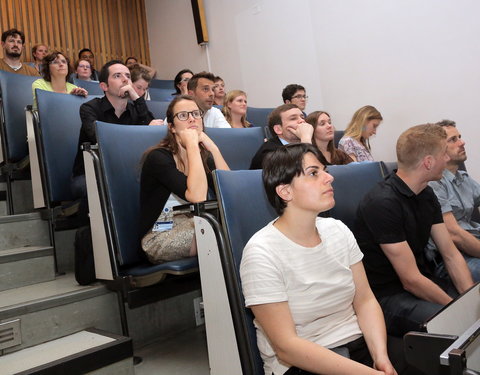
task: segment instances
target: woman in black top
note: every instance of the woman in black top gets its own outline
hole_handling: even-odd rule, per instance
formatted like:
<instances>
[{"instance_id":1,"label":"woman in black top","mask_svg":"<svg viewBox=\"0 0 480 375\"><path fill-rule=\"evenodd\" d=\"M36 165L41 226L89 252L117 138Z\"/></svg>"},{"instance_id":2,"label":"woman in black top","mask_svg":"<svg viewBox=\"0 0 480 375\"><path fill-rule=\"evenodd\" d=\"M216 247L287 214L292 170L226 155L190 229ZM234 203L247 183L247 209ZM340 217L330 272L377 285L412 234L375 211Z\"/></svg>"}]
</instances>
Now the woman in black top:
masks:
<instances>
[{"instance_id":1,"label":"woman in black top","mask_svg":"<svg viewBox=\"0 0 480 375\"><path fill-rule=\"evenodd\" d=\"M218 148L214 143L203 131L202 112L194 98L186 95L180 95L171 102L166 113L168 132L167 136L157 145L147 150L143 158L140 195L142 248L145 250L150 261L157 263L178 259L196 254L196 249L193 228L193 218L174 214L171 207L188 202L196 203L206 200L211 178L211 170L218 168L225 170L229 169Z\"/></svg>"}]
</instances>

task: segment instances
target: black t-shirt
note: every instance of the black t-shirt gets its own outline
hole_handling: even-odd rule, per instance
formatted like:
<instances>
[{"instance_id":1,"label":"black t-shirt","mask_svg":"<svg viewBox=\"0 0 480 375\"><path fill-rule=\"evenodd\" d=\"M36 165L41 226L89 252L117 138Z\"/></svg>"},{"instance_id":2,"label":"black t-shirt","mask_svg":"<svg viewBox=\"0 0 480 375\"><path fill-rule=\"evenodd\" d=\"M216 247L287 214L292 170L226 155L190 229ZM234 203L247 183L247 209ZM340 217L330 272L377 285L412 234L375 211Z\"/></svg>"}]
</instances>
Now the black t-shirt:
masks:
<instances>
[{"instance_id":1,"label":"black t-shirt","mask_svg":"<svg viewBox=\"0 0 480 375\"><path fill-rule=\"evenodd\" d=\"M186 201L185 194L187 187L187 176L177 169L173 154L167 149L160 148L154 150L149 153L144 162L142 167L140 187L140 235L141 239L150 230L162 211L171 193L173 193L182 199ZM215 164L211 155L207 161L208 166L211 171L215 170ZM207 173L208 187L213 190L213 181L211 173Z\"/></svg>"},{"instance_id":2,"label":"black t-shirt","mask_svg":"<svg viewBox=\"0 0 480 375\"><path fill-rule=\"evenodd\" d=\"M153 114L149 111L145 100L141 97L133 102L128 102L126 109L119 118L115 113L115 109L109 101L106 96L99 98L95 98L81 105L80 110L80 115L82 123L79 138L77 153L73 168L73 176L85 175L83 157L80 147L83 143L88 142L95 145L97 142L94 124L96 120L111 123L126 125L148 125L154 118Z\"/></svg>"},{"instance_id":3,"label":"black t-shirt","mask_svg":"<svg viewBox=\"0 0 480 375\"><path fill-rule=\"evenodd\" d=\"M354 233L358 243L364 255L363 261L372 290L378 298L405 291L392 265L379 245L407 241L414 255L418 268L423 275L430 277L430 272L426 264L424 249L429 239L432 225L443 222L441 208L432 189L428 186L417 195L393 172L386 180L379 183L364 197L358 208L357 217Z\"/></svg>"}]
</instances>

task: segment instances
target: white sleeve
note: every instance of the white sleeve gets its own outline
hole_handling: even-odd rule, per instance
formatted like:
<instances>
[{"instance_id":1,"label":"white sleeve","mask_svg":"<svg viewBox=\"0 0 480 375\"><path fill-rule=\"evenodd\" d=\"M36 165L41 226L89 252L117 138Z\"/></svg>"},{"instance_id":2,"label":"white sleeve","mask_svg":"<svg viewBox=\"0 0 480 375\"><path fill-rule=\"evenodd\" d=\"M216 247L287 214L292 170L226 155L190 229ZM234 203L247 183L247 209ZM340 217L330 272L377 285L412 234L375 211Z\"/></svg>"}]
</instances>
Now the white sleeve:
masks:
<instances>
[{"instance_id":1,"label":"white sleeve","mask_svg":"<svg viewBox=\"0 0 480 375\"><path fill-rule=\"evenodd\" d=\"M286 292L282 274L271 255L259 244L247 244L244 250L240 268L240 273L242 284L242 288L245 299L245 305L248 307L254 305L288 301L288 297Z\"/></svg>"},{"instance_id":2,"label":"white sleeve","mask_svg":"<svg viewBox=\"0 0 480 375\"><path fill-rule=\"evenodd\" d=\"M212 107L212 115L214 115L213 127L216 128L231 128L230 124L227 122L224 116L220 110L218 108Z\"/></svg>"}]
</instances>

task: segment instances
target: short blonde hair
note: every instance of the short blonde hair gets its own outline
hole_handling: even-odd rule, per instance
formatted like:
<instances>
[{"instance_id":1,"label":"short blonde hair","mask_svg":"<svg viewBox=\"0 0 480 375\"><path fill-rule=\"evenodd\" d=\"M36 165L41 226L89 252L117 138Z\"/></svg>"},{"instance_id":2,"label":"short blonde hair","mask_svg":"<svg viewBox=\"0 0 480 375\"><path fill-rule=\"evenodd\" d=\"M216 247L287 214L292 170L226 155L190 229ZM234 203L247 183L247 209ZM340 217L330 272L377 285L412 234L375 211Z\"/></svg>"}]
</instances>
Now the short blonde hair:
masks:
<instances>
[{"instance_id":1,"label":"short blonde hair","mask_svg":"<svg viewBox=\"0 0 480 375\"><path fill-rule=\"evenodd\" d=\"M367 122L374 120L383 120L381 113L374 107L370 105L366 105L366 106L359 108L354 114L349 124L345 130L344 136L353 138L365 145L370 150L370 146L367 139L366 141L362 136L362 133Z\"/></svg>"},{"instance_id":2,"label":"short blonde hair","mask_svg":"<svg viewBox=\"0 0 480 375\"><path fill-rule=\"evenodd\" d=\"M429 123L415 126L408 129L401 134L397 141L396 150L399 169L400 168L408 170L414 169L423 158L428 155L434 155L440 151L442 146L442 140L446 140L447 135L444 129L438 125Z\"/></svg>"}]
</instances>

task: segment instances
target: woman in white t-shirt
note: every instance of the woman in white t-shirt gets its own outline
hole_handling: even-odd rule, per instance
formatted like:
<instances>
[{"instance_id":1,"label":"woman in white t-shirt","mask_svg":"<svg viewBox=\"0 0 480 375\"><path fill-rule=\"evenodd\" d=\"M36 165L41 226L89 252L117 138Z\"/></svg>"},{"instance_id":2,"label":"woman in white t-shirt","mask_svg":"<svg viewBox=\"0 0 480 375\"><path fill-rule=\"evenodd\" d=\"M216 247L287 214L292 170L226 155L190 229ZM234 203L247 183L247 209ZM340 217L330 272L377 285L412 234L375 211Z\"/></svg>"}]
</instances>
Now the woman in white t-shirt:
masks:
<instances>
[{"instance_id":1,"label":"woman in white t-shirt","mask_svg":"<svg viewBox=\"0 0 480 375\"><path fill-rule=\"evenodd\" d=\"M335 204L332 186L333 177L326 172L318 157L318 150L310 144L293 144L278 149L266 156L263 169L263 180L268 198L280 216L253 236L244 249L240 270L246 305L254 312L257 331L257 343L263 359L266 374L362 374L396 374L387 354L385 325L382 311L369 286L361 260L363 256L351 232L342 222L331 218L318 218L319 213L331 209ZM351 359L346 358L347 352Z\"/></svg>"}]
</instances>

